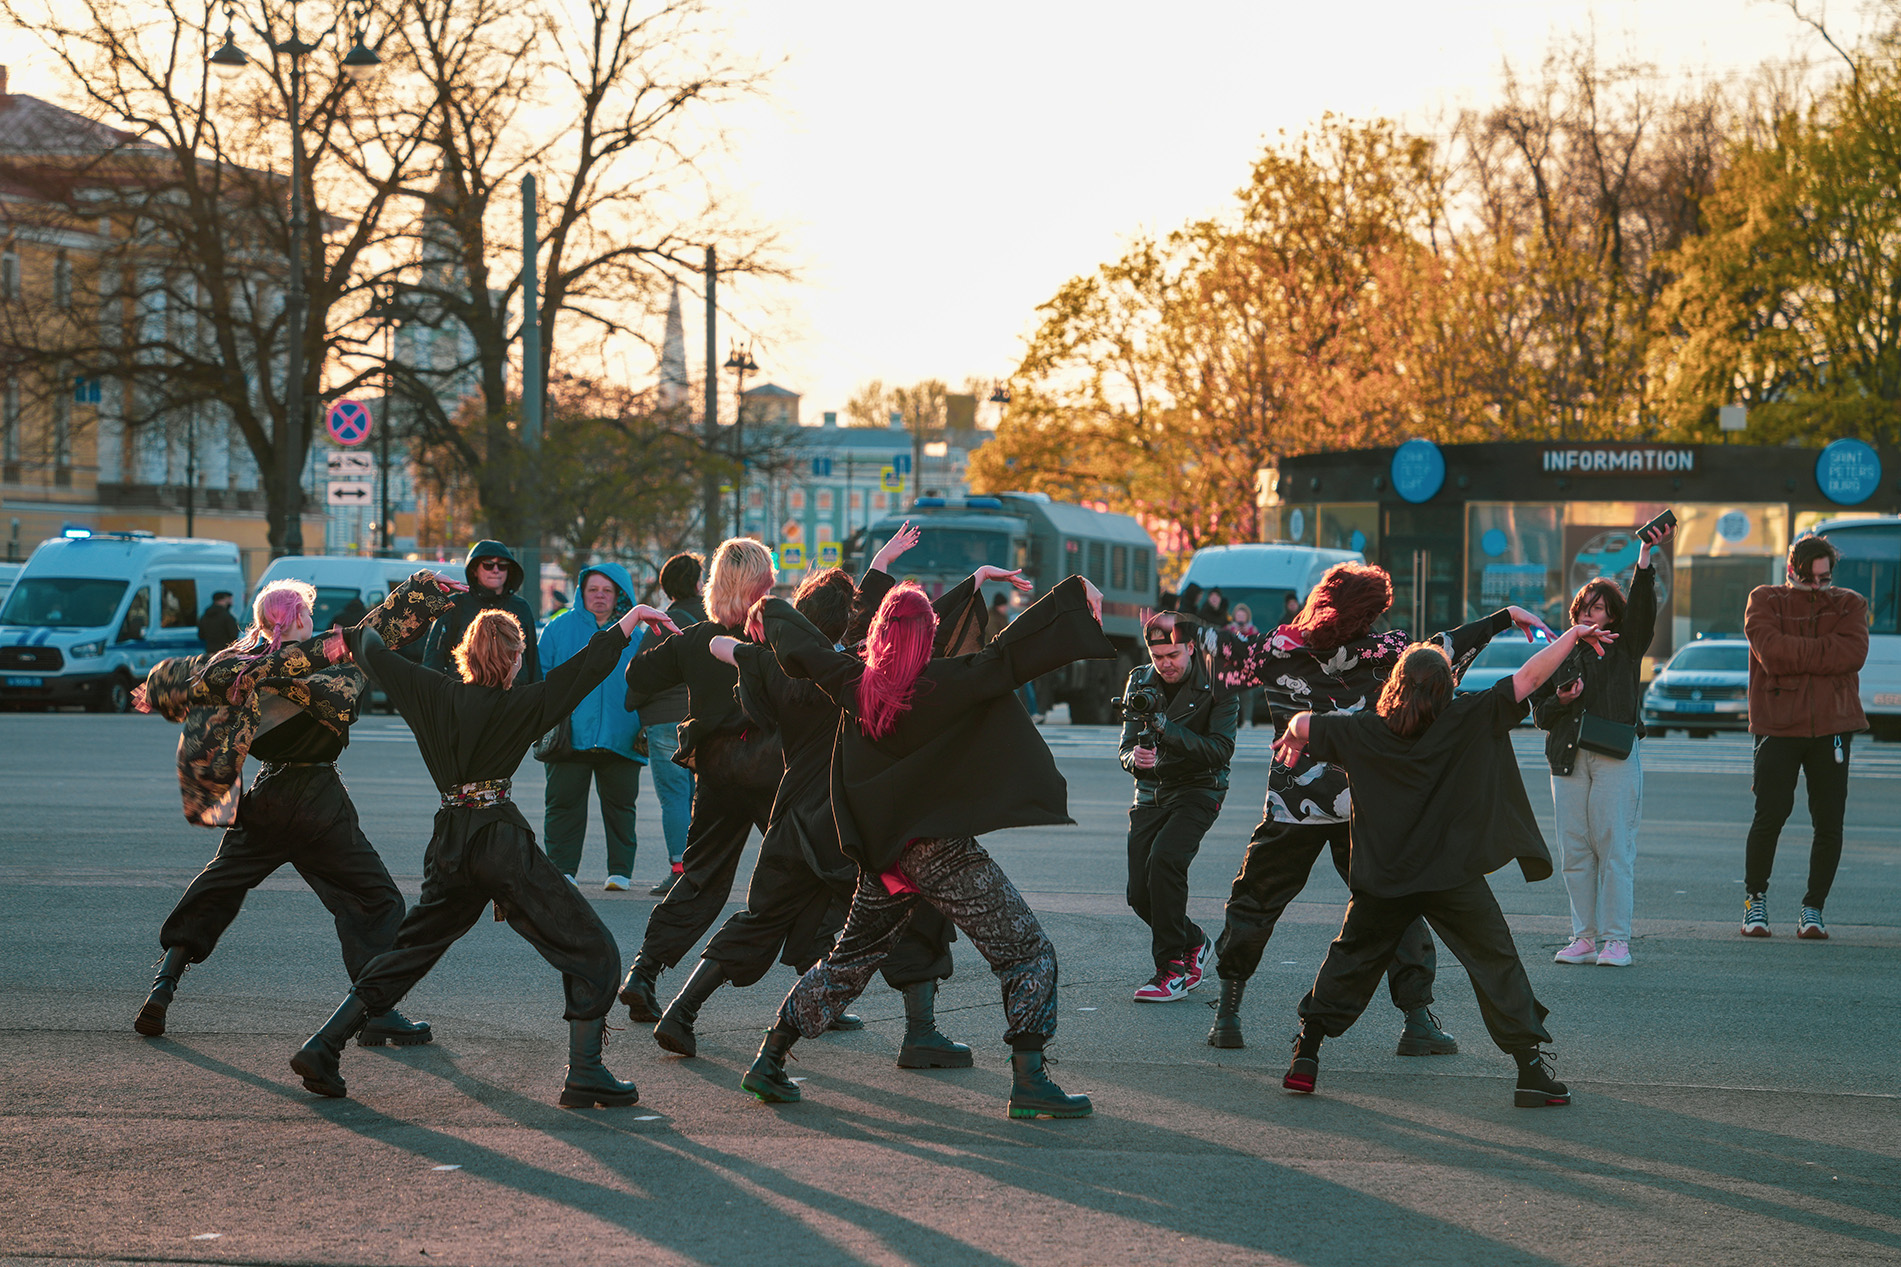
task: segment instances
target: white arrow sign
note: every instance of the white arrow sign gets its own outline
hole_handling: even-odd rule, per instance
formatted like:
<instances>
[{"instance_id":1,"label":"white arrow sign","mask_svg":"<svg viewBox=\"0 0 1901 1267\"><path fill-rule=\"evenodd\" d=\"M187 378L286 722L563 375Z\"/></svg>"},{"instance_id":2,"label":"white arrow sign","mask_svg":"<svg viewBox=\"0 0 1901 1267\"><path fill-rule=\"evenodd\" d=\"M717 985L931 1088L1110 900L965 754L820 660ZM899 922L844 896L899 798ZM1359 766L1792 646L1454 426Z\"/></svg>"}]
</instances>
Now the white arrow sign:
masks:
<instances>
[{"instance_id":1,"label":"white arrow sign","mask_svg":"<svg viewBox=\"0 0 1901 1267\"><path fill-rule=\"evenodd\" d=\"M357 477L365 479L374 478L374 462L370 453L355 451L332 451L326 454L327 472L331 479Z\"/></svg>"},{"instance_id":2,"label":"white arrow sign","mask_svg":"<svg viewBox=\"0 0 1901 1267\"><path fill-rule=\"evenodd\" d=\"M327 504L336 506L368 505L372 499L373 489L369 483L331 481L327 487Z\"/></svg>"}]
</instances>

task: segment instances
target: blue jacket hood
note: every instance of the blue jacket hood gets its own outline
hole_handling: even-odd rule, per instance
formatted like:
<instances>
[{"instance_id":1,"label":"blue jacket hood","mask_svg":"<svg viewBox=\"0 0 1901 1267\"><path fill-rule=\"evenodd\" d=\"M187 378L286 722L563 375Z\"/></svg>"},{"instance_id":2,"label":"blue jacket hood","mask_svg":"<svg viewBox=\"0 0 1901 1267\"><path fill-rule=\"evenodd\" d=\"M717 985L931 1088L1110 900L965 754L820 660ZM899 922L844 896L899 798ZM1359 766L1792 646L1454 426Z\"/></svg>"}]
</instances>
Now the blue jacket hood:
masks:
<instances>
[{"instance_id":1,"label":"blue jacket hood","mask_svg":"<svg viewBox=\"0 0 1901 1267\"><path fill-rule=\"evenodd\" d=\"M637 600L630 574L622 565L611 561L590 565L582 569L577 576L572 609L586 614L582 599L588 576L597 573L606 577L618 588L620 599L616 607L617 614L636 604Z\"/></svg>"}]
</instances>

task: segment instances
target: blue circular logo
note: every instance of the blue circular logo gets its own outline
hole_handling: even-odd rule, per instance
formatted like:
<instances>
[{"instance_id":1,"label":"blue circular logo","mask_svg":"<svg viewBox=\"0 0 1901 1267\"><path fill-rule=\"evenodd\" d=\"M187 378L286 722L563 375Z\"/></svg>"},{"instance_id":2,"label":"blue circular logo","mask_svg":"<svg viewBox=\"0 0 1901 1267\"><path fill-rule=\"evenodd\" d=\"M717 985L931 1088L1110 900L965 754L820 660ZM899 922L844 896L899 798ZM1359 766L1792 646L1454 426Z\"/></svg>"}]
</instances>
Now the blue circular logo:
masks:
<instances>
[{"instance_id":1,"label":"blue circular logo","mask_svg":"<svg viewBox=\"0 0 1901 1267\"><path fill-rule=\"evenodd\" d=\"M1362 530L1356 528L1351 534L1349 545L1352 550L1364 554L1367 542L1367 538Z\"/></svg>"},{"instance_id":2,"label":"blue circular logo","mask_svg":"<svg viewBox=\"0 0 1901 1267\"><path fill-rule=\"evenodd\" d=\"M1391 461L1391 478L1394 490L1403 499L1412 503L1422 503L1431 499L1443 486L1446 470L1443 454L1437 445L1426 439L1413 439L1399 446Z\"/></svg>"},{"instance_id":3,"label":"blue circular logo","mask_svg":"<svg viewBox=\"0 0 1901 1267\"><path fill-rule=\"evenodd\" d=\"M1824 496L1838 505L1851 506L1864 502L1878 490L1882 474L1879 456L1871 446L1857 439L1840 439L1826 446L1817 458L1815 474L1817 483Z\"/></svg>"},{"instance_id":4,"label":"blue circular logo","mask_svg":"<svg viewBox=\"0 0 1901 1267\"><path fill-rule=\"evenodd\" d=\"M1481 537L1480 542L1482 551L1487 557L1496 558L1505 554L1510 547L1510 539L1507 533L1497 528L1488 529Z\"/></svg>"}]
</instances>

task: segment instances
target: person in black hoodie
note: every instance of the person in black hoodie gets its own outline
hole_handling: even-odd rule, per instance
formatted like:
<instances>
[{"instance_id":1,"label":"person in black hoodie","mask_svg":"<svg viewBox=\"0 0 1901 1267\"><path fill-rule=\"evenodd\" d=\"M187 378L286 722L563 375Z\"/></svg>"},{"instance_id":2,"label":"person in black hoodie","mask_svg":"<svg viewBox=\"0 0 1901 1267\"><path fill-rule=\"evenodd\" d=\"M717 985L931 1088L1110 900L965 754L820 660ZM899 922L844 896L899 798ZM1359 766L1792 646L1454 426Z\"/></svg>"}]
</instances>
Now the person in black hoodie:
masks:
<instances>
[{"instance_id":1,"label":"person in black hoodie","mask_svg":"<svg viewBox=\"0 0 1901 1267\"><path fill-rule=\"evenodd\" d=\"M464 565L469 591L458 598L453 608L438 619L425 644L421 666L461 679L452 655L479 611L498 609L513 615L528 640L519 681L524 685L540 681L542 674L535 638L537 627L535 610L519 593L524 581L525 571L506 545L487 539L471 545Z\"/></svg>"},{"instance_id":2,"label":"person in black hoodie","mask_svg":"<svg viewBox=\"0 0 1901 1267\"><path fill-rule=\"evenodd\" d=\"M290 1060L308 1091L337 1098L348 1093L339 1064L343 1046L373 1018L387 1014L476 922L488 905L563 974L571 1055L560 1104L573 1107L630 1105L639 1098L633 1084L615 1079L600 1061L604 1030L620 968L618 946L599 916L537 844L533 830L508 795L513 775L532 745L614 671L637 623L675 633L665 614L642 604L593 636L583 651L560 664L545 682L515 685L533 640L508 612L479 612L454 650L463 681L415 665L386 647L372 630L344 631L350 657L383 688L412 730L443 800L425 856L422 895L404 918L390 948L367 963L339 1008Z\"/></svg>"},{"instance_id":3,"label":"person in black hoodie","mask_svg":"<svg viewBox=\"0 0 1901 1267\"><path fill-rule=\"evenodd\" d=\"M1002 988L1014 1074L1007 1114L1014 1118L1087 1116L1092 1107L1087 1097L1066 1095L1047 1075L1043 1048L1056 1029L1057 956L1031 909L975 837L1005 827L1069 823L1066 786L1052 756L1013 693L1023 683L1081 658L1109 659L1116 654L1100 627L1101 594L1081 577L1071 577L1055 587L983 650L935 658L938 616L916 585L899 585L880 604L862 661L836 647L782 599L765 598L757 611L767 639L786 674L816 683L842 711L830 774L840 847L860 868L858 883L839 943L790 991L741 1087L766 1102L785 1103L802 1098L784 1067L795 1040L819 1035L860 992L900 937L916 905L928 902L951 919L992 966ZM944 644L953 651L982 639L981 603Z\"/></svg>"},{"instance_id":4,"label":"person in black hoodie","mask_svg":"<svg viewBox=\"0 0 1901 1267\"><path fill-rule=\"evenodd\" d=\"M661 806L663 829L670 865L669 873L649 891L652 896L665 897L684 871L683 855L690 826L695 772L673 761L679 745L678 727L688 714L688 691L682 683L647 699L639 712L650 755L649 766L653 787ZM668 600L666 612L682 630L707 619L699 594L704 565L700 556L689 552L671 556L659 571L658 584Z\"/></svg>"}]
</instances>

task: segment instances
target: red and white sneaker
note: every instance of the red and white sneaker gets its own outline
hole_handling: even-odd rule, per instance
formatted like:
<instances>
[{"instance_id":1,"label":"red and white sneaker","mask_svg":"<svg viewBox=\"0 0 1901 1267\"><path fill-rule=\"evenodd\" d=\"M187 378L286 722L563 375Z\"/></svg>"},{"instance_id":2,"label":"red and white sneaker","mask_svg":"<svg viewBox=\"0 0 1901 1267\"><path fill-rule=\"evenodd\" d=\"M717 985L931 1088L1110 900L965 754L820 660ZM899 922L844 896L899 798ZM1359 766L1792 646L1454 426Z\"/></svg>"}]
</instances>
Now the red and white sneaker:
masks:
<instances>
[{"instance_id":1,"label":"red and white sneaker","mask_svg":"<svg viewBox=\"0 0 1901 1267\"><path fill-rule=\"evenodd\" d=\"M1203 943L1192 953L1179 962L1186 979L1185 989L1193 990L1203 983L1205 967L1213 952L1213 942L1204 936Z\"/></svg>"},{"instance_id":2,"label":"red and white sneaker","mask_svg":"<svg viewBox=\"0 0 1901 1267\"><path fill-rule=\"evenodd\" d=\"M1134 992L1133 999L1138 1002L1162 1003L1180 1000L1186 997L1188 990L1186 965L1178 960L1157 971L1152 979Z\"/></svg>"}]
</instances>

